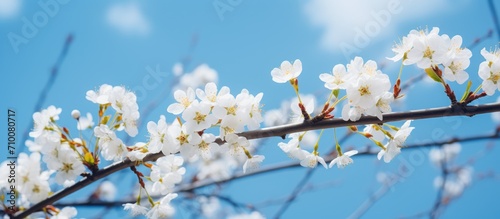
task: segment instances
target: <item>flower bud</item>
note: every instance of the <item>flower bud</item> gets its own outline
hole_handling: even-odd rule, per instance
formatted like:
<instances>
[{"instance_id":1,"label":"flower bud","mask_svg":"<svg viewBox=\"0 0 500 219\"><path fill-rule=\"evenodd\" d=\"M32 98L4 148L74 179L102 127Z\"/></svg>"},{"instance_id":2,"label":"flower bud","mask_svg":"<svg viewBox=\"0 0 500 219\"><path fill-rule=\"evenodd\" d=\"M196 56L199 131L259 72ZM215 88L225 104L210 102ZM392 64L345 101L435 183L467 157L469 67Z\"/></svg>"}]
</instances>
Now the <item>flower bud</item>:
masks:
<instances>
[{"instance_id":1,"label":"flower bud","mask_svg":"<svg viewBox=\"0 0 500 219\"><path fill-rule=\"evenodd\" d=\"M71 116L77 120L80 118L80 111L78 110L74 110L71 112Z\"/></svg>"}]
</instances>

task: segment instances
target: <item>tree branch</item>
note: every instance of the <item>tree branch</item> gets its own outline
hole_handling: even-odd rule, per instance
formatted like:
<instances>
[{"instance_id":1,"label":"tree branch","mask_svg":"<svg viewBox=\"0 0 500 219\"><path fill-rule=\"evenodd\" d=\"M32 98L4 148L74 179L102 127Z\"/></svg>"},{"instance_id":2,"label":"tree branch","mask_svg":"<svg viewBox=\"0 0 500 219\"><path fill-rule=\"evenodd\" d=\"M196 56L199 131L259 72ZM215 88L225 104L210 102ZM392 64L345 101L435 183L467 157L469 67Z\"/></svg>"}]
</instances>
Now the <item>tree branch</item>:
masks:
<instances>
[{"instance_id":1,"label":"tree branch","mask_svg":"<svg viewBox=\"0 0 500 219\"><path fill-rule=\"evenodd\" d=\"M474 106L461 106L457 105L450 107L445 107L422 110L417 110L384 114L384 118L381 122L377 117L369 116L363 116L359 121L345 121L341 119L333 119L325 120L315 123L306 123L285 125L240 133L239 135L249 139L253 139L277 136L284 137L290 133L321 129L359 125L382 123L404 120L413 120L444 117L451 116L473 116L479 114L491 113L500 111L500 103L487 104ZM125 160L111 165L98 171L93 175L83 179L77 183L58 192L50 197L15 215L13 218L23 218L39 210L88 185L113 173L132 166L136 163L126 159ZM216 183L225 182L236 178L240 178L263 173L278 169L285 168L291 165L297 167L298 163L280 165L248 174L240 174L226 180L221 181ZM178 191L188 191L214 184L214 182L202 182L179 188ZM144 158L144 162L154 161L163 156L162 152L154 154L150 154ZM369 151L365 151L357 155L369 154L373 153ZM221 144L223 140L217 139L216 142ZM495 133L495 137L498 137L498 133ZM330 161L333 157L327 157ZM435 143L430 145L436 145Z\"/></svg>"}]
</instances>

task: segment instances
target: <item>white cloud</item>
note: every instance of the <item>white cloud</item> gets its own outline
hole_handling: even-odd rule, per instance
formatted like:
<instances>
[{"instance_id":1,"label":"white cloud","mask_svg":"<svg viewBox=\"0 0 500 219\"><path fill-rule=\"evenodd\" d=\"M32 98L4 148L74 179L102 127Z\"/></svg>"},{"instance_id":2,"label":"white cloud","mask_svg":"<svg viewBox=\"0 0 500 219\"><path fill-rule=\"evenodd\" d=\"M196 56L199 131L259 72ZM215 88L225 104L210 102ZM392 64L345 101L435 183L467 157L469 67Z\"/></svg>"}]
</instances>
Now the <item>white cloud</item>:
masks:
<instances>
[{"instance_id":1,"label":"white cloud","mask_svg":"<svg viewBox=\"0 0 500 219\"><path fill-rule=\"evenodd\" d=\"M333 51L342 52L346 55L345 51L349 46L358 51L374 42L381 39L385 36L394 36L394 32L401 23L411 20L420 19L445 10L450 10L450 7L458 8L465 5L469 0L456 1L446 0L421 1L411 0L379 0L375 1L363 0L336 1L334 0L312 0L305 4L305 14L312 24L321 28L324 30L321 40L321 46L329 51ZM391 42L398 40L392 39Z\"/></svg>"},{"instance_id":2,"label":"white cloud","mask_svg":"<svg viewBox=\"0 0 500 219\"><path fill-rule=\"evenodd\" d=\"M5 19L13 17L17 15L19 11L21 4L21 0L0 0L0 19Z\"/></svg>"},{"instance_id":3,"label":"white cloud","mask_svg":"<svg viewBox=\"0 0 500 219\"><path fill-rule=\"evenodd\" d=\"M132 2L130 3L121 3L113 5L108 11L107 16L107 20L110 25L116 28L124 33L129 34L147 35L150 31L150 27L149 23L142 13L138 5Z\"/></svg>"}]
</instances>

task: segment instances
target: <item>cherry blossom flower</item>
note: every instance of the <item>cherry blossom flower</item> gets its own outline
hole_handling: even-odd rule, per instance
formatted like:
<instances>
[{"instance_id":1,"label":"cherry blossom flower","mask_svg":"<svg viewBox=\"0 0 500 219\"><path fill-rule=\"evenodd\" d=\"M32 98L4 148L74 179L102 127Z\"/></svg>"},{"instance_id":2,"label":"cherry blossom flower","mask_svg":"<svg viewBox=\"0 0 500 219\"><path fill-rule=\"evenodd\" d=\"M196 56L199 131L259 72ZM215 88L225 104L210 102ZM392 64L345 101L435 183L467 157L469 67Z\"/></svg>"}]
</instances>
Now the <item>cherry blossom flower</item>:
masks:
<instances>
[{"instance_id":1,"label":"cherry blossom flower","mask_svg":"<svg viewBox=\"0 0 500 219\"><path fill-rule=\"evenodd\" d=\"M283 61L281 64L280 68L274 68L271 72L273 82L274 81L277 83L285 83L289 81L294 78L296 78L301 74L302 70L302 64L300 60L296 59L293 64L293 65L288 61Z\"/></svg>"},{"instance_id":2,"label":"cherry blossom flower","mask_svg":"<svg viewBox=\"0 0 500 219\"><path fill-rule=\"evenodd\" d=\"M182 167L184 160L182 157L174 155L167 155L167 156L159 158L151 168L150 178L153 182L152 191L154 192L158 192L164 195L170 192L176 184L182 182L182 176L185 174L186 170L184 167Z\"/></svg>"},{"instance_id":3,"label":"cherry blossom flower","mask_svg":"<svg viewBox=\"0 0 500 219\"><path fill-rule=\"evenodd\" d=\"M203 133L201 137L201 142L197 145L195 145L199 148L195 149L196 153L197 154L201 156L204 160L208 160L212 159L212 155L218 151L219 149L219 145L215 142L216 138L214 134L208 133Z\"/></svg>"},{"instance_id":4,"label":"cherry blossom flower","mask_svg":"<svg viewBox=\"0 0 500 219\"><path fill-rule=\"evenodd\" d=\"M85 117L81 116L79 117L77 125L77 129L79 130L83 130L92 128L94 125L93 118L91 113L87 113Z\"/></svg>"},{"instance_id":5,"label":"cherry blossom flower","mask_svg":"<svg viewBox=\"0 0 500 219\"><path fill-rule=\"evenodd\" d=\"M51 122L57 121L62 110L61 108L56 108L56 107L52 105L45 109L44 109L40 112L35 112L32 117L33 117L34 123L34 130L29 133L30 138L31 137L36 138L47 132L47 130L49 130L53 129L53 124L52 126Z\"/></svg>"},{"instance_id":6,"label":"cherry blossom flower","mask_svg":"<svg viewBox=\"0 0 500 219\"><path fill-rule=\"evenodd\" d=\"M41 173L38 173L40 174L33 177L28 181L24 183L19 186L20 192L30 203L37 203L49 197L49 196L51 192L50 186L48 181L51 174L51 172L49 171L45 171Z\"/></svg>"},{"instance_id":7,"label":"cherry blossom flower","mask_svg":"<svg viewBox=\"0 0 500 219\"><path fill-rule=\"evenodd\" d=\"M168 106L167 111L175 115L181 114L194 100L195 98L195 94L194 90L190 87L188 87L186 92L182 90L176 90L174 93L174 97L176 101L179 101L177 103L173 103Z\"/></svg>"},{"instance_id":8,"label":"cherry blossom flower","mask_svg":"<svg viewBox=\"0 0 500 219\"><path fill-rule=\"evenodd\" d=\"M202 102L208 104L212 106L216 105L217 102L219 98L230 93L230 89L228 87L224 86L220 89L220 91L217 90L217 86L215 83L211 82L205 85L205 90L202 90L198 88L196 90L196 95L201 101Z\"/></svg>"},{"instance_id":9,"label":"cherry blossom flower","mask_svg":"<svg viewBox=\"0 0 500 219\"><path fill-rule=\"evenodd\" d=\"M243 99L240 103L238 107L241 109L241 114L243 122L247 126L249 130L253 130L259 128L260 124L263 120L261 113L261 106L260 101L262 100L263 94L264 93L260 93L255 96L250 94L249 94L248 90L244 89L243 89L237 98L241 98Z\"/></svg>"},{"instance_id":10,"label":"cherry blossom flower","mask_svg":"<svg viewBox=\"0 0 500 219\"><path fill-rule=\"evenodd\" d=\"M376 105L378 98L383 94L390 89L390 82L388 76L384 74L380 74L375 76L369 77L359 77L356 83L348 84L346 90L350 105L359 106L364 109L368 109Z\"/></svg>"},{"instance_id":11,"label":"cherry blossom flower","mask_svg":"<svg viewBox=\"0 0 500 219\"><path fill-rule=\"evenodd\" d=\"M173 144L163 147L162 152L166 155L175 153L181 150L181 154L187 159L194 155L193 151L197 145L201 142L201 136L197 133L188 131L186 125L182 125L175 123L168 127L168 133L171 137Z\"/></svg>"},{"instance_id":12,"label":"cherry blossom flower","mask_svg":"<svg viewBox=\"0 0 500 219\"><path fill-rule=\"evenodd\" d=\"M410 35L403 37L401 43L395 45L391 50L397 54L393 57L388 59L393 61L396 62L402 59L403 59L403 63L406 64L407 62L407 54L411 49L413 46L413 41L415 40L416 36L412 34L408 34Z\"/></svg>"},{"instance_id":13,"label":"cherry blossom flower","mask_svg":"<svg viewBox=\"0 0 500 219\"><path fill-rule=\"evenodd\" d=\"M284 143L282 142L278 143L278 145L290 158L300 160L304 160L309 153L299 147L299 142L298 138L299 137L290 139L288 143Z\"/></svg>"},{"instance_id":14,"label":"cherry blossom flower","mask_svg":"<svg viewBox=\"0 0 500 219\"><path fill-rule=\"evenodd\" d=\"M304 167L312 168L316 168L318 161L324 168L328 169L328 167L326 163L323 158L319 156L317 152L312 152L314 153L307 153L306 157L302 160L300 161L300 165Z\"/></svg>"},{"instance_id":15,"label":"cherry blossom flower","mask_svg":"<svg viewBox=\"0 0 500 219\"><path fill-rule=\"evenodd\" d=\"M156 153L160 151L165 147L168 147L171 142L170 135L169 137L168 130L168 126L166 122L165 116L161 115L160 118L156 124L152 121L148 122L147 127L147 128L150 138L148 145L148 151L151 153Z\"/></svg>"},{"instance_id":16,"label":"cherry blossom flower","mask_svg":"<svg viewBox=\"0 0 500 219\"><path fill-rule=\"evenodd\" d=\"M148 211L148 208L145 207L140 205L137 203L125 203L127 204L123 204L124 210L129 211L131 216L146 215Z\"/></svg>"},{"instance_id":17,"label":"cherry blossom flower","mask_svg":"<svg viewBox=\"0 0 500 219\"><path fill-rule=\"evenodd\" d=\"M386 149L382 149L377 155L377 157L380 161L381 160L383 156L384 159L384 162L388 163L397 155L402 151L394 141L390 141L384 146L385 148Z\"/></svg>"},{"instance_id":18,"label":"cherry blossom flower","mask_svg":"<svg viewBox=\"0 0 500 219\"><path fill-rule=\"evenodd\" d=\"M222 151L226 151L230 154L235 157L246 157L245 153L244 152L243 147L245 147L245 148L249 146L249 141L244 137L239 136L231 133L232 134L227 134L225 138L226 143L225 143L220 147L222 147Z\"/></svg>"},{"instance_id":19,"label":"cherry blossom flower","mask_svg":"<svg viewBox=\"0 0 500 219\"><path fill-rule=\"evenodd\" d=\"M194 100L189 107L186 108L182 114L182 118L186 121L184 125L188 131L201 131L209 128L213 125L217 123L218 119L213 116L210 112L211 110L211 106L205 103L201 103L196 100Z\"/></svg>"},{"instance_id":20,"label":"cherry blossom flower","mask_svg":"<svg viewBox=\"0 0 500 219\"><path fill-rule=\"evenodd\" d=\"M250 172L258 168L265 158L265 156L261 155L254 155L246 161L243 166L243 172L245 173Z\"/></svg>"},{"instance_id":21,"label":"cherry blossom flower","mask_svg":"<svg viewBox=\"0 0 500 219\"><path fill-rule=\"evenodd\" d=\"M324 73L319 75L320 80L326 83L323 85L328 89L333 90L340 89L344 89L346 88L345 83L346 85L347 77L346 79L347 72L345 66L341 64L338 64L334 66L332 70L332 74Z\"/></svg>"},{"instance_id":22,"label":"cherry blossom flower","mask_svg":"<svg viewBox=\"0 0 500 219\"><path fill-rule=\"evenodd\" d=\"M481 51L482 56L487 60L481 63L479 67L478 73L480 77L483 81L482 84L482 88L489 96L493 95L496 90L500 90L500 82L499 84L500 76L500 60L498 57L500 53L496 51L492 53L487 51L483 48Z\"/></svg>"},{"instance_id":23,"label":"cherry blossom flower","mask_svg":"<svg viewBox=\"0 0 500 219\"><path fill-rule=\"evenodd\" d=\"M92 90L87 91L86 94L86 99L94 103L100 104L102 105L110 103L109 100L109 96L113 88L112 86L107 84L104 84L100 86L98 91L97 92Z\"/></svg>"},{"instance_id":24,"label":"cherry blossom flower","mask_svg":"<svg viewBox=\"0 0 500 219\"><path fill-rule=\"evenodd\" d=\"M244 127L240 119L239 119L235 116L226 116L221 122L219 130L220 130L220 136L223 140L228 134L232 134L242 132L244 129Z\"/></svg>"},{"instance_id":25,"label":"cherry blossom flower","mask_svg":"<svg viewBox=\"0 0 500 219\"><path fill-rule=\"evenodd\" d=\"M450 44L447 55L447 60L442 63L445 67L443 73L443 77L447 80L451 81L455 81L460 84L463 84L469 77L468 73L464 71L466 70L470 64L470 59L473 53L469 49L465 48L461 48L462 40L462 36L456 35L450 41L447 36L445 41L449 41L447 44Z\"/></svg>"},{"instance_id":26,"label":"cherry blossom flower","mask_svg":"<svg viewBox=\"0 0 500 219\"><path fill-rule=\"evenodd\" d=\"M86 170L82 162L79 158L75 152L68 148L62 148L59 152L60 154L64 154L64 156L58 156L58 164L54 170L56 170L56 176L55 178L57 183L61 185L69 186L75 183L75 179L83 172Z\"/></svg>"},{"instance_id":27,"label":"cherry blossom flower","mask_svg":"<svg viewBox=\"0 0 500 219\"><path fill-rule=\"evenodd\" d=\"M235 98L232 94L228 94L221 97L217 100L217 103L214 107L212 111L213 115L218 119L222 119L223 120L227 117L234 116L232 117L237 117L241 115L242 115L242 109L238 107L242 104L239 103L244 99L242 98Z\"/></svg>"},{"instance_id":28,"label":"cherry blossom flower","mask_svg":"<svg viewBox=\"0 0 500 219\"><path fill-rule=\"evenodd\" d=\"M407 54L408 59L407 60L406 65L415 64L420 68L424 69L429 68L434 65L438 65L443 63L447 57L446 54L448 50L445 39L439 35L439 28L435 27L429 32L425 31L416 31L414 30L409 33L416 35L416 37L413 42L413 47Z\"/></svg>"},{"instance_id":29,"label":"cherry blossom flower","mask_svg":"<svg viewBox=\"0 0 500 219\"><path fill-rule=\"evenodd\" d=\"M336 163L338 168L343 168L348 165L354 162L353 161L351 157L351 156L355 155L359 152L356 150L352 150L344 153L331 161L329 165L329 168L332 168Z\"/></svg>"},{"instance_id":30,"label":"cherry blossom flower","mask_svg":"<svg viewBox=\"0 0 500 219\"><path fill-rule=\"evenodd\" d=\"M122 159L128 152L126 147L123 143L121 139L117 138L116 134L106 125L100 124L102 125L94 127L94 135L99 139L98 144L101 149L101 153L106 160L112 160L117 161Z\"/></svg>"},{"instance_id":31,"label":"cherry blossom flower","mask_svg":"<svg viewBox=\"0 0 500 219\"><path fill-rule=\"evenodd\" d=\"M401 127L394 135L392 139L385 145L385 149L383 149L378 153L377 157L379 160L383 157L384 158L384 162L388 163L397 155L401 152L401 148L408 137L414 128L415 127L410 127L410 124L412 120L407 120Z\"/></svg>"},{"instance_id":32,"label":"cherry blossom flower","mask_svg":"<svg viewBox=\"0 0 500 219\"><path fill-rule=\"evenodd\" d=\"M155 205L147 212L146 217L149 218L153 219L162 218L168 218L174 215L175 213L175 208L172 207L170 203L172 199L175 199L178 195L175 193L170 193L166 195L166 196L162 198L160 202L155 203Z\"/></svg>"}]
</instances>

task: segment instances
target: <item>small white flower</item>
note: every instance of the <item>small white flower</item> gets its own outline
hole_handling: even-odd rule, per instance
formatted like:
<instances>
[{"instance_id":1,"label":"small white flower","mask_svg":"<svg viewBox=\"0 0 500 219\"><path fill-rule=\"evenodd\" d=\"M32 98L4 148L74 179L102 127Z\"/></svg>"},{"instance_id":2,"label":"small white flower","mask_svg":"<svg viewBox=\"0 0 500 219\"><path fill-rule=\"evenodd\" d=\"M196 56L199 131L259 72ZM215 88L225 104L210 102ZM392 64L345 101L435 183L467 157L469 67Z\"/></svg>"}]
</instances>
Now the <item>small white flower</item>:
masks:
<instances>
[{"instance_id":1,"label":"small white flower","mask_svg":"<svg viewBox=\"0 0 500 219\"><path fill-rule=\"evenodd\" d=\"M304 159L300 161L300 165L304 167L312 168L316 168L318 161L324 168L328 169L328 167L326 163L322 157L318 156L318 154L316 153L308 153Z\"/></svg>"},{"instance_id":2,"label":"small white flower","mask_svg":"<svg viewBox=\"0 0 500 219\"><path fill-rule=\"evenodd\" d=\"M107 125L100 124L102 125L94 127L94 134L99 140L98 144L101 149L101 153L106 160L112 160L117 161L122 159L128 152L126 147L123 143L121 139L117 138L115 133L109 129Z\"/></svg>"},{"instance_id":3,"label":"small white flower","mask_svg":"<svg viewBox=\"0 0 500 219\"><path fill-rule=\"evenodd\" d=\"M431 66L436 65L442 64L447 58L446 54L448 50L448 47L446 41L443 37L439 35L439 28L434 27L430 32L423 31L413 31L409 33L417 36L413 43L413 47L407 54L408 58L406 64L417 64L418 67L422 69L430 68Z\"/></svg>"},{"instance_id":4,"label":"small white flower","mask_svg":"<svg viewBox=\"0 0 500 219\"><path fill-rule=\"evenodd\" d=\"M59 164L56 170L56 176L55 178L57 183L61 185L70 185L74 184L76 179L81 173L85 171L85 167L75 152L68 148L60 148L62 149L58 152L65 155L59 156L58 159Z\"/></svg>"},{"instance_id":5,"label":"small white flower","mask_svg":"<svg viewBox=\"0 0 500 219\"><path fill-rule=\"evenodd\" d=\"M274 81L277 83L285 83L289 81L294 78L296 78L301 74L302 70L302 64L300 60L296 59L293 64L293 65L288 61L283 61L281 64L280 68L274 68L271 72L273 82Z\"/></svg>"},{"instance_id":6,"label":"small white flower","mask_svg":"<svg viewBox=\"0 0 500 219\"><path fill-rule=\"evenodd\" d=\"M397 54L393 57L388 59L393 61L396 62L402 59L404 59L403 61L404 62L406 61L405 56L410 50L413 46L413 43L415 36L410 34L407 36L402 38L402 42L400 44L396 44L391 50Z\"/></svg>"},{"instance_id":7,"label":"small white flower","mask_svg":"<svg viewBox=\"0 0 500 219\"><path fill-rule=\"evenodd\" d=\"M45 171L40 174L39 175L32 178L26 183L22 185L22 188L20 185L20 193L26 197L30 203L37 203L49 197L49 195L51 191L50 186L48 181L51 173L47 171Z\"/></svg>"},{"instance_id":8,"label":"small white flower","mask_svg":"<svg viewBox=\"0 0 500 219\"><path fill-rule=\"evenodd\" d=\"M250 172L258 168L262 162L265 158L265 156L261 155L253 155L252 158L247 159L243 166L243 172L245 173Z\"/></svg>"},{"instance_id":9,"label":"small white flower","mask_svg":"<svg viewBox=\"0 0 500 219\"><path fill-rule=\"evenodd\" d=\"M462 84L469 78L469 74L464 70L467 69L470 63L470 59L472 55L471 51L465 48L461 48L462 41L461 37L457 35L453 37L450 41L450 47L447 56L447 61L444 61L443 66L444 64L445 68L443 72L443 76L446 80L453 81L457 81L457 83Z\"/></svg>"},{"instance_id":10,"label":"small white flower","mask_svg":"<svg viewBox=\"0 0 500 219\"><path fill-rule=\"evenodd\" d=\"M482 84L482 88L489 96L493 95L496 90L500 90L500 61L498 57L499 53L497 50L493 53L487 51L483 48L481 51L481 53L486 60L481 63L479 67L478 73L480 77L483 81Z\"/></svg>"},{"instance_id":11,"label":"small white flower","mask_svg":"<svg viewBox=\"0 0 500 219\"><path fill-rule=\"evenodd\" d=\"M177 90L174 93L174 99L179 102L173 103L168 106L167 111L175 115L181 114L195 99L195 94L194 90L190 87L188 87L187 91Z\"/></svg>"},{"instance_id":12,"label":"small white flower","mask_svg":"<svg viewBox=\"0 0 500 219\"><path fill-rule=\"evenodd\" d=\"M385 146L386 149L385 150L383 149L378 153L377 157L379 160L383 157L384 158L384 162L388 163L397 155L402 151L394 141L389 141Z\"/></svg>"},{"instance_id":13,"label":"small white flower","mask_svg":"<svg viewBox=\"0 0 500 219\"><path fill-rule=\"evenodd\" d=\"M222 139L226 139L225 138L228 134L232 134L242 132L244 129L244 127L240 119L235 116L225 116L220 125L220 134L219 134Z\"/></svg>"},{"instance_id":14,"label":"small white flower","mask_svg":"<svg viewBox=\"0 0 500 219\"><path fill-rule=\"evenodd\" d=\"M148 151L152 153L156 153L160 151L165 147L168 147L171 142L170 137L168 133L168 126L166 122L165 116L161 115L160 118L157 123L152 122L154 121L149 121L147 125L147 129L149 133L150 137L150 140L148 146Z\"/></svg>"},{"instance_id":15,"label":"small white flower","mask_svg":"<svg viewBox=\"0 0 500 219\"><path fill-rule=\"evenodd\" d=\"M99 87L99 91L95 92L94 90L90 90L86 92L86 99L94 103L101 104L101 105L110 103L109 100L109 95L111 92L113 88L112 86L107 84L104 84Z\"/></svg>"},{"instance_id":16,"label":"small white flower","mask_svg":"<svg viewBox=\"0 0 500 219\"><path fill-rule=\"evenodd\" d=\"M189 107L186 108L182 114L182 118L186 121L184 125L188 131L201 131L209 128L213 125L217 123L218 119L213 116L210 112L211 110L211 106L205 102L200 103L196 100L194 100Z\"/></svg>"},{"instance_id":17,"label":"small white flower","mask_svg":"<svg viewBox=\"0 0 500 219\"><path fill-rule=\"evenodd\" d=\"M255 96L252 95L247 92L249 91L245 89L237 96L245 96L239 98L245 98L240 103L238 107L241 108L242 114L241 112L242 119L244 124L246 124L249 130L253 130L259 128L260 124L263 120L263 118L261 114L261 106L260 101L262 100L263 94L264 93L260 93Z\"/></svg>"},{"instance_id":18,"label":"small white flower","mask_svg":"<svg viewBox=\"0 0 500 219\"><path fill-rule=\"evenodd\" d=\"M172 217L175 213L175 208L172 207L170 203L172 199L176 198L178 195L175 193L169 193L164 198L163 197L159 203L155 203L155 205L147 212L146 217L151 219L164 218L168 218Z\"/></svg>"},{"instance_id":19,"label":"small white flower","mask_svg":"<svg viewBox=\"0 0 500 219\"><path fill-rule=\"evenodd\" d=\"M196 90L196 95L201 101L201 102L209 104L213 106L217 103L218 99L223 96L230 93L230 89L228 87L224 86L220 89L220 91L217 90L217 86L215 83L211 82L205 85L205 90L202 90L198 88Z\"/></svg>"},{"instance_id":20,"label":"small white flower","mask_svg":"<svg viewBox=\"0 0 500 219\"><path fill-rule=\"evenodd\" d=\"M81 118L80 116L77 125L77 129L79 130L83 130L92 128L94 125L93 118L91 113L87 113L85 117L81 116Z\"/></svg>"},{"instance_id":21,"label":"small white flower","mask_svg":"<svg viewBox=\"0 0 500 219\"><path fill-rule=\"evenodd\" d=\"M232 134L227 134L225 138L226 143L223 144L221 150L229 152L229 154L235 157L246 157L245 153L244 152L243 147L245 147L245 148L249 146L249 141L244 137L239 136L231 133Z\"/></svg>"},{"instance_id":22,"label":"small white flower","mask_svg":"<svg viewBox=\"0 0 500 219\"><path fill-rule=\"evenodd\" d=\"M211 159L213 154L217 152L219 148L219 144L215 143L216 138L213 134L209 133L203 133L201 137L201 141L197 146L196 144L197 148L196 153L200 155L204 160L209 160Z\"/></svg>"},{"instance_id":23,"label":"small white flower","mask_svg":"<svg viewBox=\"0 0 500 219\"><path fill-rule=\"evenodd\" d=\"M358 106L364 109L368 109L375 106L380 96L390 89L390 81L388 76L384 74L378 74L374 76L362 76L357 79L355 83L348 84L346 90L350 105Z\"/></svg>"},{"instance_id":24,"label":"small white flower","mask_svg":"<svg viewBox=\"0 0 500 219\"><path fill-rule=\"evenodd\" d=\"M383 157L384 158L384 162L388 163L397 155L401 152L401 148L409 135L410 135L414 127L410 127L410 124L412 120L407 120L398 131L394 134L393 139L390 140L385 146L385 150L383 149L378 153L377 157L379 160Z\"/></svg>"},{"instance_id":25,"label":"small white flower","mask_svg":"<svg viewBox=\"0 0 500 219\"><path fill-rule=\"evenodd\" d=\"M130 211L130 214L131 216L146 215L149 209L136 203L127 203L122 205L126 211Z\"/></svg>"},{"instance_id":26,"label":"small white flower","mask_svg":"<svg viewBox=\"0 0 500 219\"><path fill-rule=\"evenodd\" d=\"M329 165L329 168L332 168L336 163L338 168L343 168L348 165L352 163L353 163L353 161L351 157L352 156L358 153L358 151L356 150L353 150L346 152L331 161Z\"/></svg>"},{"instance_id":27,"label":"small white flower","mask_svg":"<svg viewBox=\"0 0 500 219\"><path fill-rule=\"evenodd\" d=\"M338 64L334 66L332 70L332 74L325 73L321 74L320 75L319 77L321 81L325 82L324 86L328 89L332 90L341 89L346 89L345 84L347 80L346 76L347 72L345 66L341 64Z\"/></svg>"},{"instance_id":28,"label":"small white flower","mask_svg":"<svg viewBox=\"0 0 500 219\"><path fill-rule=\"evenodd\" d=\"M298 138L292 138L288 143L284 143L282 142L278 143L278 145L290 158L300 160L304 160L305 158L308 154L308 152L304 150L299 147L299 142Z\"/></svg>"},{"instance_id":29,"label":"small white flower","mask_svg":"<svg viewBox=\"0 0 500 219\"><path fill-rule=\"evenodd\" d=\"M185 174L186 170L184 167L182 167L184 160L182 157L173 155L167 155L167 156L159 158L151 168L151 172L150 177L152 182L153 180L152 192L158 192L163 195L168 193L172 190L174 186L182 181L182 176Z\"/></svg>"}]
</instances>

